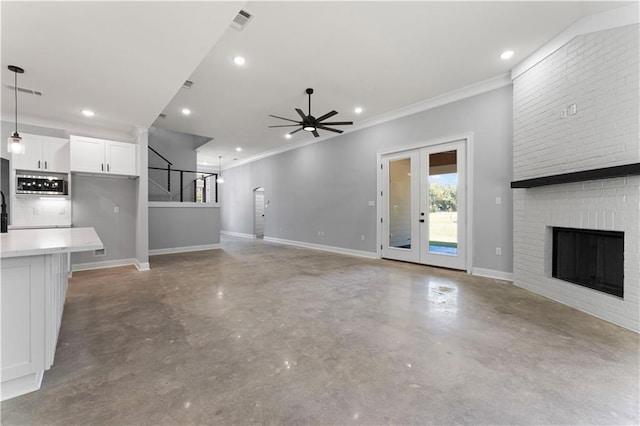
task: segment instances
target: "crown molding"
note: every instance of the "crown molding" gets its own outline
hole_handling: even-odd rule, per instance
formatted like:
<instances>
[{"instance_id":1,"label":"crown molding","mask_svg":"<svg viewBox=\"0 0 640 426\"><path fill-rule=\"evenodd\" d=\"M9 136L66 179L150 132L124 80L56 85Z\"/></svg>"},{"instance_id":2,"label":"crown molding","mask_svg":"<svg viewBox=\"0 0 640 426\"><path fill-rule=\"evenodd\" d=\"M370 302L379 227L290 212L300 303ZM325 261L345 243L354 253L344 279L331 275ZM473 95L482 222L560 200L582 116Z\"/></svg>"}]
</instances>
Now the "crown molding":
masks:
<instances>
[{"instance_id":1,"label":"crown molding","mask_svg":"<svg viewBox=\"0 0 640 426\"><path fill-rule=\"evenodd\" d=\"M630 5L610 10L593 15L584 17L578 20L512 69L511 78L513 80L542 61L577 36L619 27L636 24L640 23L640 7L639 3L635 2Z\"/></svg>"},{"instance_id":2,"label":"crown molding","mask_svg":"<svg viewBox=\"0 0 640 426\"><path fill-rule=\"evenodd\" d=\"M512 84L509 72L490 79L479 82L417 103L406 106L396 110L375 116L358 123L349 129L345 129L343 133L339 135L329 135L305 141L288 144L244 159L222 168L222 170L226 170L263 159L329 139L335 138L373 126L425 111L507 86Z\"/></svg>"}]
</instances>

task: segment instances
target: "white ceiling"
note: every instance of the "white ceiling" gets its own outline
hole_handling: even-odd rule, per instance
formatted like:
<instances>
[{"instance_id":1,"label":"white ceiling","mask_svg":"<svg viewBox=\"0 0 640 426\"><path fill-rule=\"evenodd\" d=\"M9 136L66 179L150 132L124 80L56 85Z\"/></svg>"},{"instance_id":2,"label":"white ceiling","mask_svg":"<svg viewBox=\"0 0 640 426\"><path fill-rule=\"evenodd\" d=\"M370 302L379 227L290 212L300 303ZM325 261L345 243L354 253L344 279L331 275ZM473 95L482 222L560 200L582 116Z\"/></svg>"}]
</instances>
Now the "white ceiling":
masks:
<instances>
[{"instance_id":1,"label":"white ceiling","mask_svg":"<svg viewBox=\"0 0 640 426\"><path fill-rule=\"evenodd\" d=\"M13 83L13 74L5 68L11 63L27 69L19 78L19 86L43 91L43 98L20 94L19 114L28 123L29 117L127 131L137 125L159 127L214 138L200 149L199 160L217 164L218 155L223 155L223 164L246 158L292 143L314 139L310 134L301 131L288 141L283 134L294 128L269 129L269 125L287 124L267 115L272 114L296 119L295 107L307 111L306 87L313 87L312 110L315 117L334 109L340 112L331 121L363 121L505 73L576 20L584 16L626 3L558 1L554 2L248 2L44 2L2 2L2 118L13 120L13 93L4 86ZM241 32L228 25L241 7L256 16ZM508 48L517 52L510 61L501 61L497 55ZM239 54L248 60L242 68L233 64L232 57ZM78 113L85 108L94 109L97 115L89 120ZM179 89L187 78L195 83L190 90ZM179 113L185 106L193 111L188 117ZM358 105L365 109L359 116L352 111ZM167 118L155 120L161 112L167 113Z\"/></svg>"},{"instance_id":2,"label":"white ceiling","mask_svg":"<svg viewBox=\"0 0 640 426\"><path fill-rule=\"evenodd\" d=\"M129 2L3 2L1 3L2 69L2 106L3 118L13 121L14 105L13 91L5 86L13 84L15 74L6 69L8 65L16 65L25 69L25 73L18 76L18 86L44 92L42 97L20 94L18 111L23 120L49 120L128 132L135 125L149 127L222 34L244 2L229 3ZM91 109L97 114L89 120L80 114L81 109Z\"/></svg>"}]
</instances>

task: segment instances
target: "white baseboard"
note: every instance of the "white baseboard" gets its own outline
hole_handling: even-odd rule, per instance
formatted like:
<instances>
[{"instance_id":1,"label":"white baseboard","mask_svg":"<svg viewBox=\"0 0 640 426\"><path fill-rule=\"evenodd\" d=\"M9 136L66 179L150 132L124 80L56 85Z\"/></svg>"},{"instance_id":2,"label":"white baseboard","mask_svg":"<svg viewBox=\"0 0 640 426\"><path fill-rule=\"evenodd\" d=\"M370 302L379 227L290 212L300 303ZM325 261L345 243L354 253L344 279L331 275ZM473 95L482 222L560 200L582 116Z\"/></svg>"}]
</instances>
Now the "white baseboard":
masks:
<instances>
[{"instance_id":1,"label":"white baseboard","mask_svg":"<svg viewBox=\"0 0 640 426\"><path fill-rule=\"evenodd\" d=\"M148 271L150 270L150 266L149 262L139 262L138 258L137 260L136 258L135 261L134 265L138 270L139 271Z\"/></svg>"},{"instance_id":2,"label":"white baseboard","mask_svg":"<svg viewBox=\"0 0 640 426\"><path fill-rule=\"evenodd\" d=\"M480 268L473 267L471 272L473 276L474 275L491 278L508 281L513 281L513 273L506 272L495 270L490 269Z\"/></svg>"},{"instance_id":3,"label":"white baseboard","mask_svg":"<svg viewBox=\"0 0 640 426\"><path fill-rule=\"evenodd\" d=\"M86 263L74 264L70 267L73 272L80 271L91 270L124 266L134 265L135 266L137 262L137 259L131 258L123 259L110 260L98 262L90 262Z\"/></svg>"},{"instance_id":4,"label":"white baseboard","mask_svg":"<svg viewBox=\"0 0 640 426\"><path fill-rule=\"evenodd\" d=\"M252 234L241 233L237 232L229 231L221 231L220 233L224 235L236 237L247 238L252 239L256 239L256 235Z\"/></svg>"},{"instance_id":5,"label":"white baseboard","mask_svg":"<svg viewBox=\"0 0 640 426\"><path fill-rule=\"evenodd\" d=\"M373 252L363 251L331 246L317 244L305 242L283 239L264 236L264 241L269 242L294 246L325 251L336 253L372 259L378 259L377 253Z\"/></svg>"},{"instance_id":6,"label":"white baseboard","mask_svg":"<svg viewBox=\"0 0 640 426\"><path fill-rule=\"evenodd\" d=\"M0 391L0 401L5 401L12 398L36 391L40 389L43 378L44 371L40 371L24 376L12 379L7 381L3 381Z\"/></svg>"},{"instance_id":7,"label":"white baseboard","mask_svg":"<svg viewBox=\"0 0 640 426\"><path fill-rule=\"evenodd\" d=\"M168 248L156 249L149 250L149 255L154 255L169 254L189 252L200 251L215 249L220 249L222 245L218 244L210 244L206 245L188 246Z\"/></svg>"}]
</instances>

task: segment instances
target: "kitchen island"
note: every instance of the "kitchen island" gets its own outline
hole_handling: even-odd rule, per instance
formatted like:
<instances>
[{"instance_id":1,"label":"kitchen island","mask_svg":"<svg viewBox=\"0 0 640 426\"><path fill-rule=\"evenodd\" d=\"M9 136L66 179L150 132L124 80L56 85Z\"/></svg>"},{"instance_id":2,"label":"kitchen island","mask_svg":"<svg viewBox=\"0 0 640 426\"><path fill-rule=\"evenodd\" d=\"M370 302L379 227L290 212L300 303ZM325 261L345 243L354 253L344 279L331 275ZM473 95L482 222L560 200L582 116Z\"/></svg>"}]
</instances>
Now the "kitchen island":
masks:
<instances>
[{"instance_id":1,"label":"kitchen island","mask_svg":"<svg viewBox=\"0 0 640 426\"><path fill-rule=\"evenodd\" d=\"M0 272L1 317L0 401L40 389L44 372L53 364L56 346L61 323L68 278L68 256L73 252L96 250L104 247L94 228L57 228L53 229L30 229L12 230L0 235Z\"/></svg>"}]
</instances>

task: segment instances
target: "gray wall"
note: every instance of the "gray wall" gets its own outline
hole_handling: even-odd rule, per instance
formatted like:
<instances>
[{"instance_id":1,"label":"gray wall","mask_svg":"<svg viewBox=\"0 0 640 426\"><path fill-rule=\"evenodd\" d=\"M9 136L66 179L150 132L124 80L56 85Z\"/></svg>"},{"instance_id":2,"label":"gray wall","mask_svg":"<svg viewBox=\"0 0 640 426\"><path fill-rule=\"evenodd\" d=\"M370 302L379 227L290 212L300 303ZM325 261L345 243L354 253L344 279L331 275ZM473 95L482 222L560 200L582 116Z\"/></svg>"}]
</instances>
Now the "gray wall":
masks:
<instances>
[{"instance_id":1,"label":"gray wall","mask_svg":"<svg viewBox=\"0 0 640 426\"><path fill-rule=\"evenodd\" d=\"M202 145L203 137L167 130L151 126L148 133L148 144L171 162L173 169L197 170L197 156L196 147ZM193 201L194 194L192 181L195 177L195 173L184 173L183 179L184 187L183 196L185 201ZM174 201L179 201L180 186L179 181L181 175L177 172L171 172L171 192ZM149 170L149 178L167 188L167 172L154 170ZM149 200L164 201L168 199L152 182L149 186ZM151 151L148 156L148 166L166 168L167 163Z\"/></svg>"},{"instance_id":2,"label":"gray wall","mask_svg":"<svg viewBox=\"0 0 640 426\"><path fill-rule=\"evenodd\" d=\"M265 187L265 199L271 201L265 213L265 236L372 252L376 251L377 207L367 207L368 200L380 200L376 195L377 175L376 152L468 132L474 132L473 183L474 187L473 212L474 245L473 250L473 267L512 272L512 198L510 184L512 173L512 88L510 86L409 116L394 120L224 171L225 182L221 187L222 230L251 234L253 230L253 207L252 190L258 187ZM502 256L495 256L495 247L502 247ZM495 205L496 196L502 197L502 205ZM318 236L318 231L324 231L324 237Z\"/></svg>"},{"instance_id":3,"label":"gray wall","mask_svg":"<svg viewBox=\"0 0 640 426\"><path fill-rule=\"evenodd\" d=\"M149 211L149 250L205 245L220 244L220 209L216 207L158 207L150 206Z\"/></svg>"},{"instance_id":4,"label":"gray wall","mask_svg":"<svg viewBox=\"0 0 640 426\"><path fill-rule=\"evenodd\" d=\"M136 258L136 193L137 180L125 178L79 176L75 174L72 179L72 197L73 207L72 222L74 227L94 227L106 250L106 256L94 256L93 252L71 253L71 264L78 264L120 259ZM114 213L114 206L119 206L119 213Z\"/></svg>"}]
</instances>

